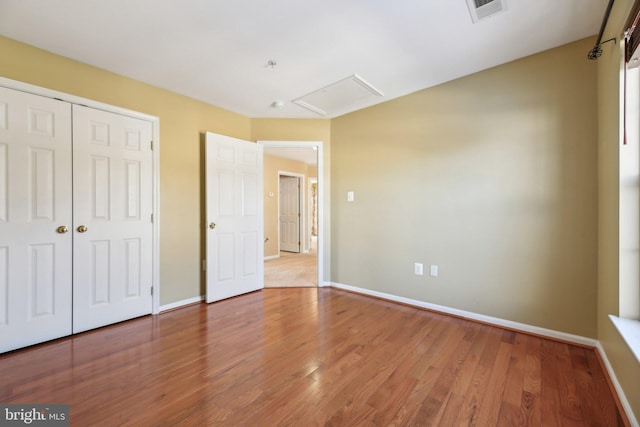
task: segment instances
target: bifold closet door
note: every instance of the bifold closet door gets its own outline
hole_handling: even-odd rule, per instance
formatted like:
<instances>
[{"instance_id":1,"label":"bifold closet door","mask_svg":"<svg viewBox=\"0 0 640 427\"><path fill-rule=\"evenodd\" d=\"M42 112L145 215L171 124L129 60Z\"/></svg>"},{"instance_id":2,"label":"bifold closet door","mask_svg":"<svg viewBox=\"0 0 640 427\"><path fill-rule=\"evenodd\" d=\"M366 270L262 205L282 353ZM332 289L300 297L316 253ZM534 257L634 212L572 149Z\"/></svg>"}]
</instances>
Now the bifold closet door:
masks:
<instances>
[{"instance_id":1,"label":"bifold closet door","mask_svg":"<svg viewBox=\"0 0 640 427\"><path fill-rule=\"evenodd\" d=\"M72 175L71 104L6 88L0 88L0 353L72 334Z\"/></svg>"},{"instance_id":2,"label":"bifold closet door","mask_svg":"<svg viewBox=\"0 0 640 427\"><path fill-rule=\"evenodd\" d=\"M152 122L77 105L73 105L73 142L74 252L73 329L75 333L148 314L152 312L152 241L153 237L152 212Z\"/></svg>"}]
</instances>

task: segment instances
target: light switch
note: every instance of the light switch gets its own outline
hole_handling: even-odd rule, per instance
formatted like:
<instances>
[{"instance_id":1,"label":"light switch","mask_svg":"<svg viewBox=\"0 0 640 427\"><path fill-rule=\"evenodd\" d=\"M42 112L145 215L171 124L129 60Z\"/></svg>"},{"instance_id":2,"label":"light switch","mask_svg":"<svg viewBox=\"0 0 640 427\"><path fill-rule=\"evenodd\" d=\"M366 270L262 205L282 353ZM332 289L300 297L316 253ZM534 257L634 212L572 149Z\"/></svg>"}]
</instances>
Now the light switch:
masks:
<instances>
[{"instance_id":1,"label":"light switch","mask_svg":"<svg viewBox=\"0 0 640 427\"><path fill-rule=\"evenodd\" d=\"M347 194L347 201L349 202L353 202L354 200L354 192L352 191L348 191Z\"/></svg>"}]
</instances>

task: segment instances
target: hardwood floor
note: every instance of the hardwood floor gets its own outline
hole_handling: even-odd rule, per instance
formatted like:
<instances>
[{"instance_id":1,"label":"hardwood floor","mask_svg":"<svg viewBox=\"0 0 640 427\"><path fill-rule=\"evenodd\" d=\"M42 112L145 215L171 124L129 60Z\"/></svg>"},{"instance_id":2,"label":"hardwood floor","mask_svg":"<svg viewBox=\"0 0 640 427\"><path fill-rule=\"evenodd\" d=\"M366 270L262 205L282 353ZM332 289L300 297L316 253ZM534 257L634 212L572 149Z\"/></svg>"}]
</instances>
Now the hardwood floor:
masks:
<instances>
[{"instance_id":1,"label":"hardwood floor","mask_svg":"<svg viewBox=\"0 0 640 427\"><path fill-rule=\"evenodd\" d=\"M216 425L235 426L389 426L393 425L424 426L619 426L627 423L618 410L595 351L333 289L323 288L299 288L291 289L268 289L208 305L198 304L156 316L145 317L0 356L0 403L70 403L71 426L176 426Z\"/></svg>"}]
</instances>

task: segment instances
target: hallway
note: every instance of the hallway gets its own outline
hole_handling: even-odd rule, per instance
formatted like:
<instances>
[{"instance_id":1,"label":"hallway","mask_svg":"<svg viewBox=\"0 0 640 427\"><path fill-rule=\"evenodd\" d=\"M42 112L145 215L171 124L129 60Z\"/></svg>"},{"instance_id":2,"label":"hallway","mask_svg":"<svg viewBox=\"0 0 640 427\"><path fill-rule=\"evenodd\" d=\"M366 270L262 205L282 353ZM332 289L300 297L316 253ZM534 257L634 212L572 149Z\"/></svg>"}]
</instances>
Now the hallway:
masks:
<instances>
[{"instance_id":1,"label":"hallway","mask_svg":"<svg viewBox=\"0 0 640 427\"><path fill-rule=\"evenodd\" d=\"M309 253L295 253L280 251L280 257L264 261L264 280L265 288L292 287L313 287L317 286L317 250L315 244L311 249Z\"/></svg>"}]
</instances>

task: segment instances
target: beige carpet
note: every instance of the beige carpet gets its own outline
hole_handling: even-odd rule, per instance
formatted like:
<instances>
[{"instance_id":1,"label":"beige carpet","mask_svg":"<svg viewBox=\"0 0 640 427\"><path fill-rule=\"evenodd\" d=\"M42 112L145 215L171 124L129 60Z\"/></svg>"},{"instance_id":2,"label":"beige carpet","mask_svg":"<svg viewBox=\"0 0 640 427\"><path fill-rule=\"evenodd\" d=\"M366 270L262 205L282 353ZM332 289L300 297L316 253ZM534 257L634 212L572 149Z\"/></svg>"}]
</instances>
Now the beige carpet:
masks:
<instances>
[{"instance_id":1,"label":"beige carpet","mask_svg":"<svg viewBox=\"0 0 640 427\"><path fill-rule=\"evenodd\" d=\"M265 287L310 287L317 286L317 258L315 250L313 250L307 254L301 253L300 254L281 251L279 256L281 257L265 261L264 266L264 271Z\"/></svg>"}]
</instances>

